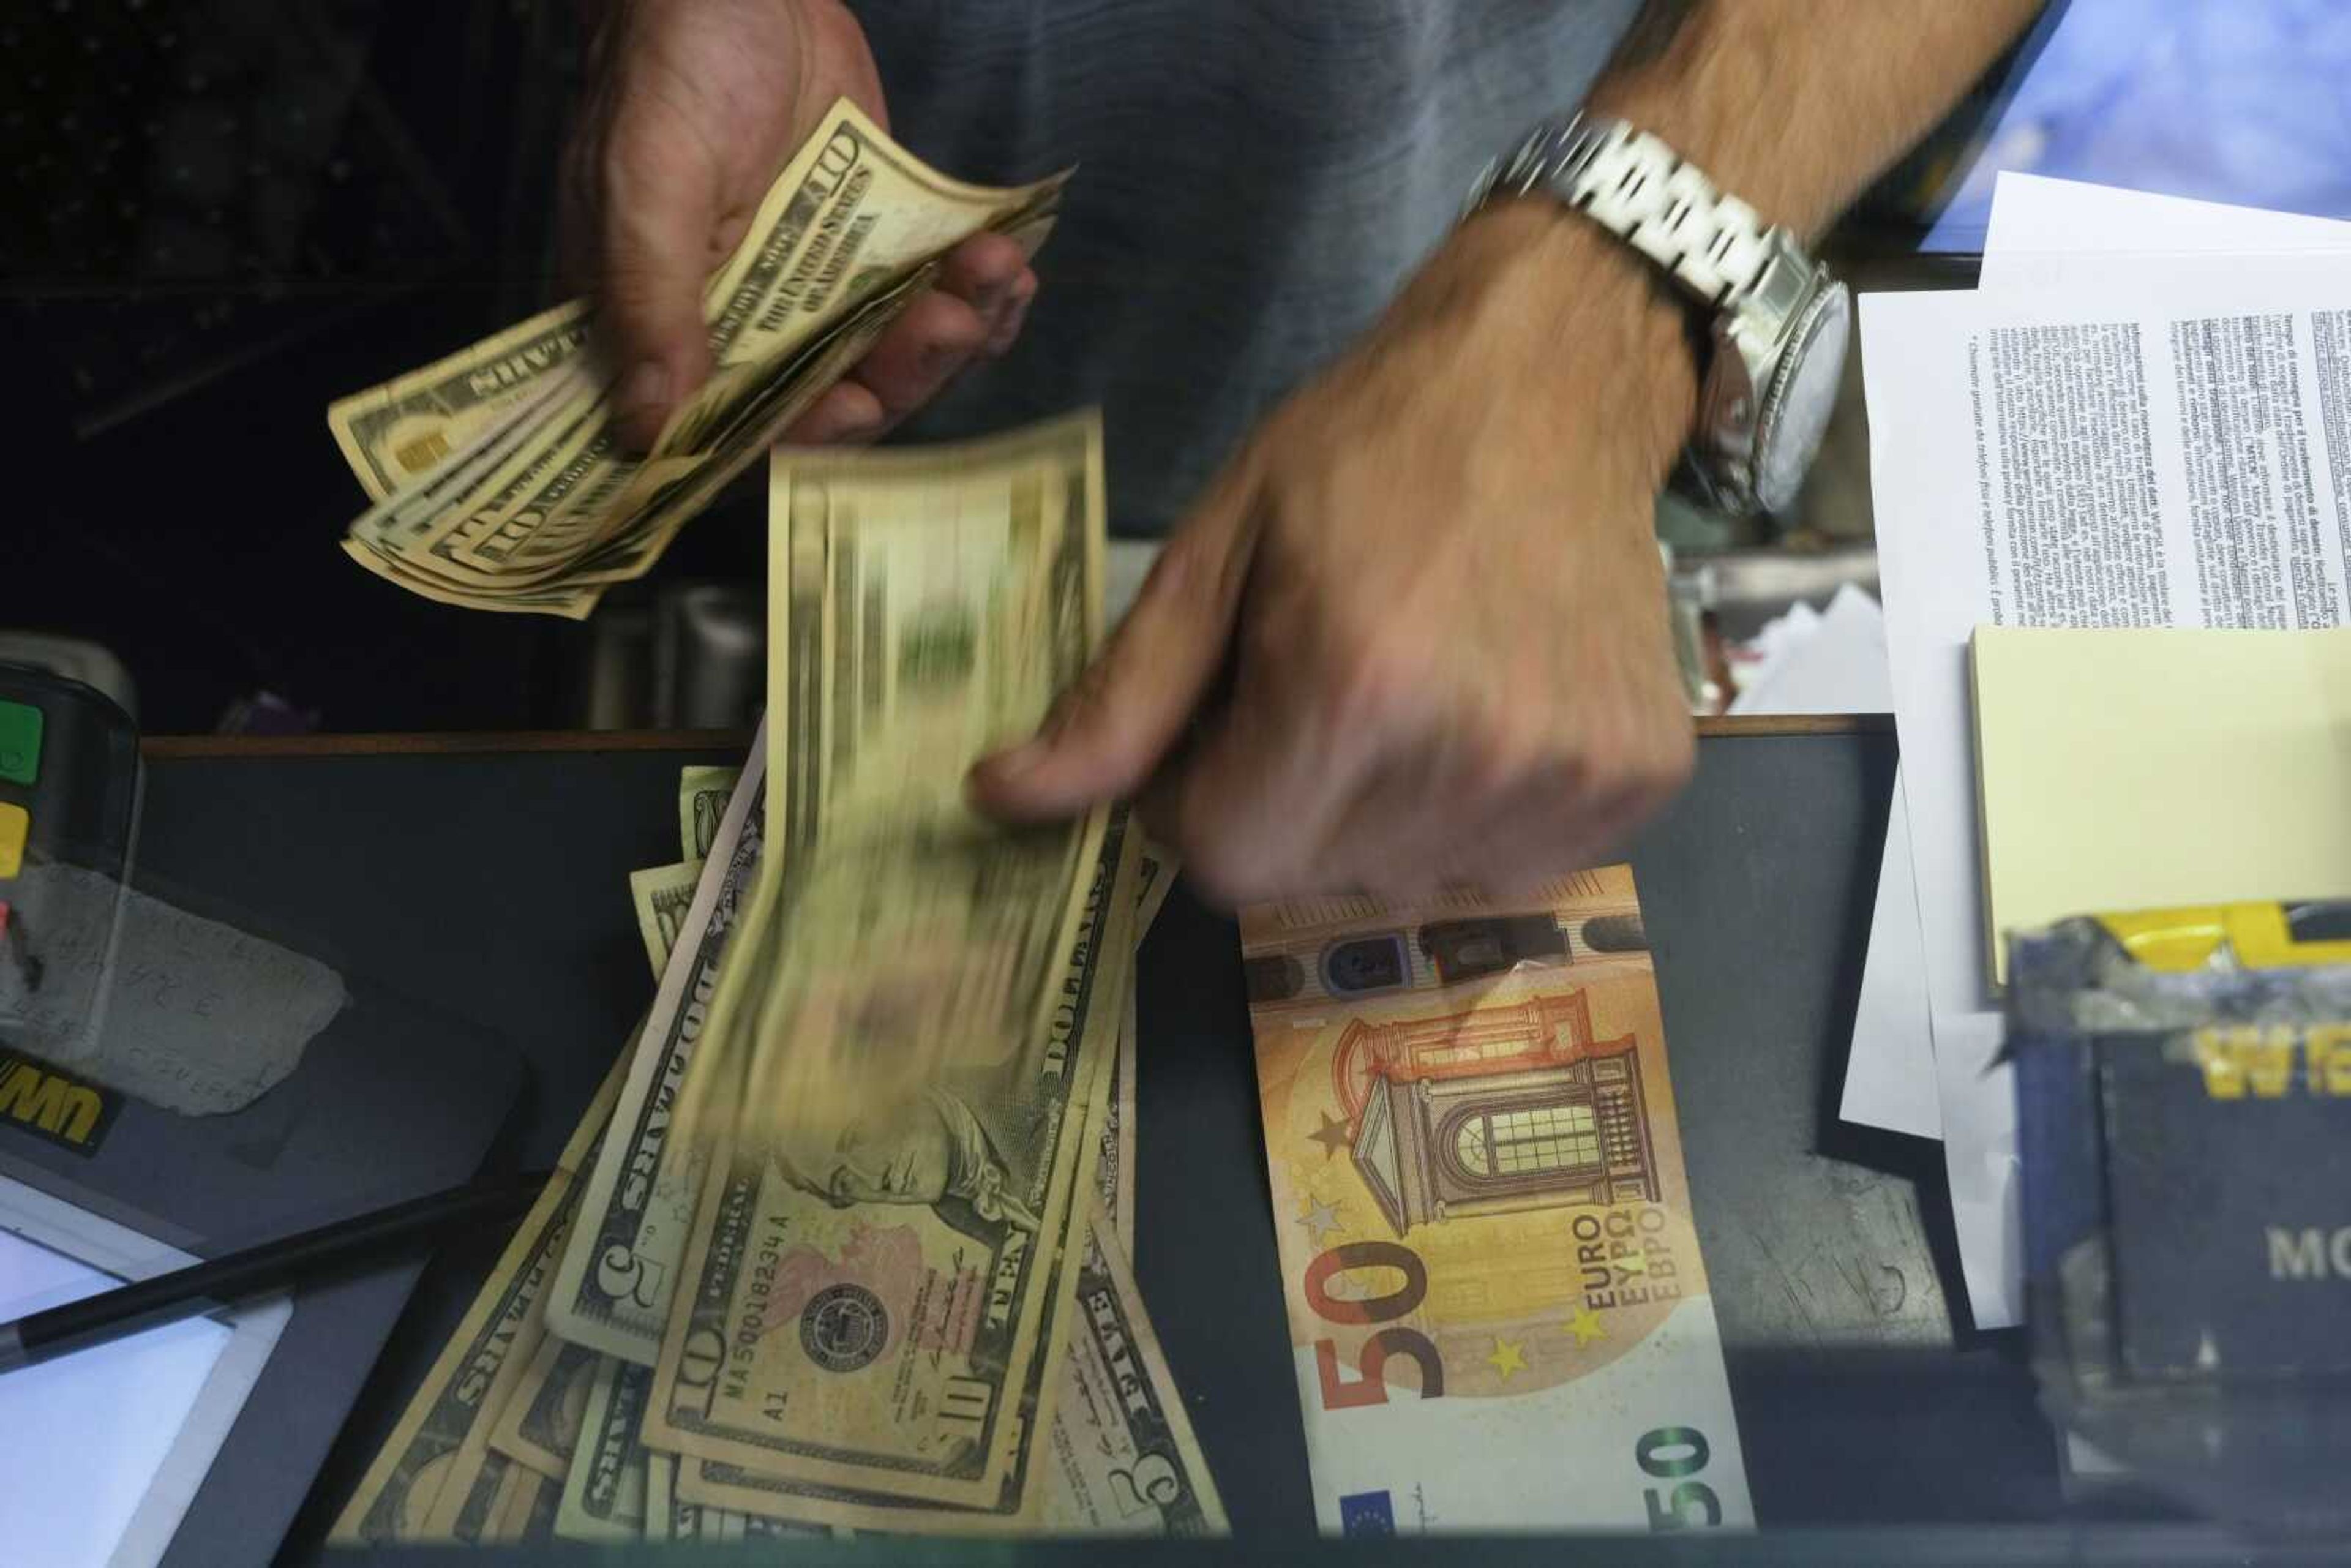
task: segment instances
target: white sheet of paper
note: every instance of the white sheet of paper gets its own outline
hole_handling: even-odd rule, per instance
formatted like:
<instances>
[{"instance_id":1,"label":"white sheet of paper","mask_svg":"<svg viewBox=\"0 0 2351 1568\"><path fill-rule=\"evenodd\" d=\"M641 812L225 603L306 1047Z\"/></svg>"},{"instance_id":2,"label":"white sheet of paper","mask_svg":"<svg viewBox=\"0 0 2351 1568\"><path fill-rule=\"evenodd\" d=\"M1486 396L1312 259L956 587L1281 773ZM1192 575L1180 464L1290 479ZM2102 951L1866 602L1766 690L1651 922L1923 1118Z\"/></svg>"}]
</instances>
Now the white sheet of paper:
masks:
<instances>
[{"instance_id":1,"label":"white sheet of paper","mask_svg":"<svg viewBox=\"0 0 2351 1568\"><path fill-rule=\"evenodd\" d=\"M1736 692L1726 711L1733 716L1776 711L1756 705L1762 692L1770 686L1791 654L1811 640L1823 617L1808 603L1799 601L1761 626L1747 643L1731 673Z\"/></svg>"},{"instance_id":2,"label":"white sheet of paper","mask_svg":"<svg viewBox=\"0 0 2351 1568\"><path fill-rule=\"evenodd\" d=\"M1974 1315L1986 1327L2019 1321L2014 1239L2015 1123L2009 1075L1980 1071L2000 1027L1986 986L1965 647L1975 624L2335 624L2346 618L2345 537L2351 526L2351 473L2335 474L2326 445L2351 436L2351 275L2325 255L2109 257L2079 281L2019 293L1871 295L1861 311L1870 364L1868 398L1881 566L1952 1195ZM2064 360L2094 367L2070 382L2032 369ZM2218 411L2257 428L2194 432ZM2003 385L2041 389L2003 416ZM2330 365L2322 371L2313 334L2327 336Z\"/></svg>"},{"instance_id":3,"label":"white sheet of paper","mask_svg":"<svg viewBox=\"0 0 2351 1568\"><path fill-rule=\"evenodd\" d=\"M1839 1113L1845 1122L1930 1139L1944 1136L1940 1097L1938 1085L1907 800L1901 769L1896 766L1869 936Z\"/></svg>"},{"instance_id":4,"label":"white sheet of paper","mask_svg":"<svg viewBox=\"0 0 2351 1568\"><path fill-rule=\"evenodd\" d=\"M65 1567L108 1564L232 1334L226 1325L196 1317L0 1376L0 1470L16 1502L9 1507L8 1550L22 1561ZM14 1235L0 1232L0 1322L98 1292L120 1283L115 1278Z\"/></svg>"},{"instance_id":5,"label":"white sheet of paper","mask_svg":"<svg viewBox=\"0 0 2351 1568\"><path fill-rule=\"evenodd\" d=\"M1897 769L1839 1113L1847 1122L1933 1139L1941 1134L1907 809ZM1779 655L1765 676L1740 695L1730 711L1740 713L1810 714L1891 712L1893 702L1883 612L1867 591L1846 584L1802 640Z\"/></svg>"},{"instance_id":6,"label":"white sheet of paper","mask_svg":"<svg viewBox=\"0 0 2351 1568\"><path fill-rule=\"evenodd\" d=\"M1729 706L1731 714L1834 714L1891 711L1891 690L1885 652L1883 614L1876 600L1863 589L1848 584L1840 587L1824 612L1812 613L1801 603L1789 615L1792 624L1806 611L1809 622L1775 654L1766 671Z\"/></svg>"},{"instance_id":7,"label":"white sheet of paper","mask_svg":"<svg viewBox=\"0 0 2351 1568\"><path fill-rule=\"evenodd\" d=\"M0 1477L5 1477L1 1536L8 1561L53 1568L149 1568L158 1563L290 1314L288 1304L279 1299L242 1309L224 1319L191 1318L0 1375ZM0 1180L0 1322L78 1299L193 1260L11 1181Z\"/></svg>"},{"instance_id":8,"label":"white sheet of paper","mask_svg":"<svg viewBox=\"0 0 2351 1568\"><path fill-rule=\"evenodd\" d=\"M2031 287L2052 279L2069 280L2080 275L2079 258L2093 256L2108 267L2116 256L2301 252L2351 249L2351 223L2145 193L2030 174L2001 172L1995 186L1979 281L1980 289Z\"/></svg>"}]
</instances>

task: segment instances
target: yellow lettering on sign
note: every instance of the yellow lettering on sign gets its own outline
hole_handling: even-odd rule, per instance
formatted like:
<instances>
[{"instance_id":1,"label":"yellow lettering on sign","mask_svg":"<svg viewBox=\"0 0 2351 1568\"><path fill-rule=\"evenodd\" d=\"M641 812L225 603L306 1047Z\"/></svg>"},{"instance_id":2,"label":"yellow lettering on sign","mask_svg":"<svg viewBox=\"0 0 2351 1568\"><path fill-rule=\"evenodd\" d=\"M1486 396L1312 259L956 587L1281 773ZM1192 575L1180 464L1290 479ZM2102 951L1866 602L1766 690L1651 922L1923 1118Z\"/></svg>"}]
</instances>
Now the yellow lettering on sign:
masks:
<instances>
[{"instance_id":1,"label":"yellow lettering on sign","mask_svg":"<svg viewBox=\"0 0 2351 1568\"><path fill-rule=\"evenodd\" d=\"M2305 1054L2309 1089L2315 1095L2351 1098L2351 1024L2328 1024L2311 1027L2305 1039Z\"/></svg>"},{"instance_id":2,"label":"yellow lettering on sign","mask_svg":"<svg viewBox=\"0 0 2351 1568\"><path fill-rule=\"evenodd\" d=\"M2244 1026L2208 1026L2198 1030L2193 1042L2196 1058L2203 1071L2208 1094L2216 1099L2241 1099L2248 1093L2268 1100L2283 1096L2291 1082L2295 1040L2291 1027Z\"/></svg>"},{"instance_id":3,"label":"yellow lettering on sign","mask_svg":"<svg viewBox=\"0 0 2351 1568\"><path fill-rule=\"evenodd\" d=\"M28 1062L17 1061L0 1064L0 1113L76 1144L87 1141L99 1118L102 1105L95 1091L44 1072Z\"/></svg>"}]
</instances>

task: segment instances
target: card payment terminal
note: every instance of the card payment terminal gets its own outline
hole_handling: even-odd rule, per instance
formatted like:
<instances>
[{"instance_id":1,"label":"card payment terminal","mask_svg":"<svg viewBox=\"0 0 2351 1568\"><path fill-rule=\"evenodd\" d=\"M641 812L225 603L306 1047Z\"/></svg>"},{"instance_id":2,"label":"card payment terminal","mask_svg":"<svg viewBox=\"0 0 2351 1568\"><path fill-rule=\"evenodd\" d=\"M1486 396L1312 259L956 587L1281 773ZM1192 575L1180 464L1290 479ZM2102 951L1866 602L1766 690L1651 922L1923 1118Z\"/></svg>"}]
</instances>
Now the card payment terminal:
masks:
<instances>
[{"instance_id":1,"label":"card payment terminal","mask_svg":"<svg viewBox=\"0 0 2351 1568\"><path fill-rule=\"evenodd\" d=\"M118 706L89 685L31 667L0 663L0 1049L40 1057L72 1043L72 1033L97 1015L100 977L95 971L71 976L42 964L44 925L61 925L68 912L52 906L57 899L104 897L111 904L106 918L119 921L120 892L130 872L141 789L141 761L135 726ZM95 874L63 879L39 874L47 866L73 867ZM92 994L68 997L57 992L68 985Z\"/></svg>"}]
</instances>

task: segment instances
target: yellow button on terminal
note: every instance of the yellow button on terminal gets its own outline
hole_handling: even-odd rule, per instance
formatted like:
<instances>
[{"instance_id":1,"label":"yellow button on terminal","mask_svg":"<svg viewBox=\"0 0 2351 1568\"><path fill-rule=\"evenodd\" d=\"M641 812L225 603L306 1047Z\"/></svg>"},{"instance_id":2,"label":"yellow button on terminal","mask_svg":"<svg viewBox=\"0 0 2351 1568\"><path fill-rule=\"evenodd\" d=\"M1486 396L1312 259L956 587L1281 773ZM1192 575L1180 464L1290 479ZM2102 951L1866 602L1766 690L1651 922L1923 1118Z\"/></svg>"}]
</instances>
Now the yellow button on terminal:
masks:
<instances>
[{"instance_id":1,"label":"yellow button on terminal","mask_svg":"<svg viewBox=\"0 0 2351 1568\"><path fill-rule=\"evenodd\" d=\"M21 871L24 851L29 835L30 817L23 807L10 802L0 801L0 879L15 878Z\"/></svg>"}]
</instances>

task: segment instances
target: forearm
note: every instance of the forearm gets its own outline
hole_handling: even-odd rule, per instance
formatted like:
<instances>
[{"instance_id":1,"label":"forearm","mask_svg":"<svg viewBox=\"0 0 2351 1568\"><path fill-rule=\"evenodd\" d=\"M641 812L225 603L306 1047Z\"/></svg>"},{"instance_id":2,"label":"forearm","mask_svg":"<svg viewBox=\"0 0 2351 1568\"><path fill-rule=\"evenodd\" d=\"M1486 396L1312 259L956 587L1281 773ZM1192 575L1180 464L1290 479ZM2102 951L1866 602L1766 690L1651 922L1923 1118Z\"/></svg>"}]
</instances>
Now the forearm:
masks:
<instances>
[{"instance_id":1,"label":"forearm","mask_svg":"<svg viewBox=\"0 0 2351 1568\"><path fill-rule=\"evenodd\" d=\"M1764 216L1808 238L1816 235L1879 172L1939 120L2039 10L2043 0L1651 0L1587 100L1588 107L1653 132Z\"/></svg>"},{"instance_id":2,"label":"forearm","mask_svg":"<svg viewBox=\"0 0 2351 1568\"><path fill-rule=\"evenodd\" d=\"M1814 237L1872 178L1936 123L2040 7L2041 0L1651 0L1586 104L1656 134L1771 222ZM1552 395L1585 396L1584 364L1606 365L1613 391L1610 430L1660 482L1688 433L1702 369L1687 332L1687 306L1656 269L1597 227L1542 199L1499 203L1465 225L1441 251L1412 291L1428 307L1453 296L1481 301L1511 335L1545 346L1545 361L1496 385L1550 417L1592 419L1604 411L1553 407Z\"/></svg>"}]
</instances>

